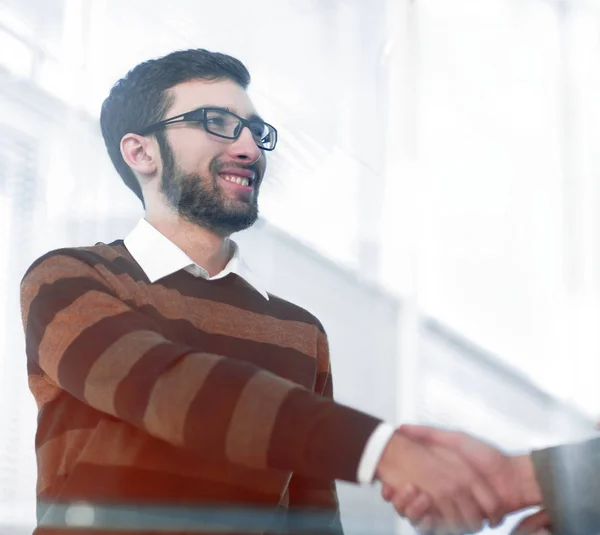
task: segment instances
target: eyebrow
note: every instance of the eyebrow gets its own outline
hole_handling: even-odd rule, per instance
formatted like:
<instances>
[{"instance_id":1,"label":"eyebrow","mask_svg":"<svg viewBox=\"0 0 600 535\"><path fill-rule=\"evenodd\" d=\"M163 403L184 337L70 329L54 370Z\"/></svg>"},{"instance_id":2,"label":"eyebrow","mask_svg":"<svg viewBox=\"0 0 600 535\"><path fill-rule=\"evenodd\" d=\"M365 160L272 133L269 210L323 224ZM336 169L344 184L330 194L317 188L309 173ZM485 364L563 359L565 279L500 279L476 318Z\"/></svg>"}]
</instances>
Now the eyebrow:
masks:
<instances>
[{"instance_id":1,"label":"eyebrow","mask_svg":"<svg viewBox=\"0 0 600 535\"><path fill-rule=\"evenodd\" d=\"M234 110L226 106L214 105L213 105L207 104L209 105L204 105L200 107L203 108L212 108L221 109L225 111L227 111L236 115L240 116L242 115L238 113ZM252 113L249 117L245 118L250 121L256 121L265 122L263 118L259 115L257 113Z\"/></svg>"}]
</instances>

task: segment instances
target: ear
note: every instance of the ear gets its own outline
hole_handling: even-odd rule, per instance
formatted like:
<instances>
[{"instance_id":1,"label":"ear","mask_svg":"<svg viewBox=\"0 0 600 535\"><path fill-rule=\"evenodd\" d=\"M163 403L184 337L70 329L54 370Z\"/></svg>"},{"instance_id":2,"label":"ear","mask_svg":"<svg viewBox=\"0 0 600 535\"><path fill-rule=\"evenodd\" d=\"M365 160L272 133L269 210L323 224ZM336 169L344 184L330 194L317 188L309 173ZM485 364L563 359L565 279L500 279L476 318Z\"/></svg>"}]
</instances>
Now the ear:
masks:
<instances>
[{"instance_id":1,"label":"ear","mask_svg":"<svg viewBox=\"0 0 600 535\"><path fill-rule=\"evenodd\" d=\"M155 138L150 138L131 133L128 133L121 139L120 148L123 159L136 174L147 175L152 175L157 171L160 161L160 152Z\"/></svg>"}]
</instances>

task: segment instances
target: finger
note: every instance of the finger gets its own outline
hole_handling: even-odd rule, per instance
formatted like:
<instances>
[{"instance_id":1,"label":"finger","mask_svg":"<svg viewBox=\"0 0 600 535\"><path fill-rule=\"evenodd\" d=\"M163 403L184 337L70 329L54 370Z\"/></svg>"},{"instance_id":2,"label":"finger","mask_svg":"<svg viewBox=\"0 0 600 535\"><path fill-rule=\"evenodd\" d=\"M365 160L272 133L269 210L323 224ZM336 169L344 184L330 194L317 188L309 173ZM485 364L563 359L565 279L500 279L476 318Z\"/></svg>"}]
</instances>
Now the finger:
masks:
<instances>
[{"instance_id":1,"label":"finger","mask_svg":"<svg viewBox=\"0 0 600 535\"><path fill-rule=\"evenodd\" d=\"M461 518L461 525L466 531L463 532L475 533L481 530L483 526L484 516L482 512L470 494L459 497L455 502Z\"/></svg>"},{"instance_id":2,"label":"finger","mask_svg":"<svg viewBox=\"0 0 600 535\"><path fill-rule=\"evenodd\" d=\"M436 456L448 463L452 464L457 472L463 476L463 484L465 489L468 489L468 495L472 497L483 519L489 519L491 525L497 525L502 521L503 515L503 502L501 497L485 478L481 477L478 473L471 469L459 455L443 447L434 446ZM462 511L463 517L468 514L468 518L475 518L470 505L469 508Z\"/></svg>"},{"instance_id":3,"label":"finger","mask_svg":"<svg viewBox=\"0 0 600 535\"><path fill-rule=\"evenodd\" d=\"M551 520L546 510L543 509L525 518L515 527L511 533L511 535L531 535L542 529L551 529Z\"/></svg>"},{"instance_id":4,"label":"finger","mask_svg":"<svg viewBox=\"0 0 600 535\"><path fill-rule=\"evenodd\" d=\"M435 453L437 457L450 464L454 467L456 473L462 477L465 493L460 510L462 518L467 521L467 526L476 531L480 531L483 520L487 519L496 524L500 522L502 518L502 500L488 482L471 469L461 458L454 453L442 447L435 447ZM475 524L478 524L477 529Z\"/></svg>"},{"instance_id":5,"label":"finger","mask_svg":"<svg viewBox=\"0 0 600 535\"><path fill-rule=\"evenodd\" d=\"M427 513L431 514L432 510L432 501L428 495L421 493L406 507L406 517L411 523L414 526L421 522L423 518Z\"/></svg>"},{"instance_id":6,"label":"finger","mask_svg":"<svg viewBox=\"0 0 600 535\"><path fill-rule=\"evenodd\" d=\"M409 484L402 488L399 492L395 492L391 501L398 514L404 517L407 517L406 511L407 507L411 504L418 495L419 494L417 490L414 486Z\"/></svg>"},{"instance_id":7,"label":"finger","mask_svg":"<svg viewBox=\"0 0 600 535\"><path fill-rule=\"evenodd\" d=\"M460 515L454 503L455 502L444 500L443 502L436 505L440 513L440 521L435 530L435 534L452 534L461 535L465 527L461 520Z\"/></svg>"},{"instance_id":8,"label":"finger","mask_svg":"<svg viewBox=\"0 0 600 535\"><path fill-rule=\"evenodd\" d=\"M503 521L502 506L502 502L496 493L482 480L477 480L472 486L472 490L473 496L477 504L484 515L489 521L490 527L496 527Z\"/></svg>"},{"instance_id":9,"label":"finger","mask_svg":"<svg viewBox=\"0 0 600 535\"><path fill-rule=\"evenodd\" d=\"M394 488L390 485L384 483L381 490L381 494L384 500L389 502L393 497L395 492Z\"/></svg>"}]
</instances>

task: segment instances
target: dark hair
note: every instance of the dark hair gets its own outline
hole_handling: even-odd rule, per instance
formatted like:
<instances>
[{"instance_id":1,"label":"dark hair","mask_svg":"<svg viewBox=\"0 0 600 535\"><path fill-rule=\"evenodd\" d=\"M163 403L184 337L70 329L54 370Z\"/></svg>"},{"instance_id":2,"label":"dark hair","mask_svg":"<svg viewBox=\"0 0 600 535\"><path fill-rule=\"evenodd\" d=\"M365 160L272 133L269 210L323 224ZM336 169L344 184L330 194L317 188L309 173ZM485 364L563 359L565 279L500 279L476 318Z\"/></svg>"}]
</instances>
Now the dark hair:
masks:
<instances>
[{"instance_id":1,"label":"dark hair","mask_svg":"<svg viewBox=\"0 0 600 535\"><path fill-rule=\"evenodd\" d=\"M124 182L144 204L141 187L131 168L125 162L120 151L120 142L125 134L137 131L147 125L164 119L164 114L172 103L167 94L168 89L181 83L196 79L210 80L229 79L246 89L250 82L250 74L242 62L231 56L202 49L190 49L171 53L163 57L146 61L136 66L114 85L102 106L100 118L101 130L108 153L116 169ZM162 153L167 144L163 132L156 133Z\"/></svg>"}]
</instances>

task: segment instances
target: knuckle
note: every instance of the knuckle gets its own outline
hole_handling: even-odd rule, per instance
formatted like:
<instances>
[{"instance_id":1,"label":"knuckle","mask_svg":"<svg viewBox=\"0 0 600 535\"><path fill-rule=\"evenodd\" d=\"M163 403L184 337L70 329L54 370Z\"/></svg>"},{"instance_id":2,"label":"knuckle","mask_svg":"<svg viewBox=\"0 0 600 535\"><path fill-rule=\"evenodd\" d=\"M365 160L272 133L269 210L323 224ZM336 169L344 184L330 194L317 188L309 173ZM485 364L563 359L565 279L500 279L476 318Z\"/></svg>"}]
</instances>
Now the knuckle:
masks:
<instances>
[{"instance_id":1,"label":"knuckle","mask_svg":"<svg viewBox=\"0 0 600 535\"><path fill-rule=\"evenodd\" d=\"M393 499L391 502L395 509L401 516L405 516L406 518L406 514L405 505L403 501L398 499Z\"/></svg>"}]
</instances>

